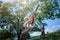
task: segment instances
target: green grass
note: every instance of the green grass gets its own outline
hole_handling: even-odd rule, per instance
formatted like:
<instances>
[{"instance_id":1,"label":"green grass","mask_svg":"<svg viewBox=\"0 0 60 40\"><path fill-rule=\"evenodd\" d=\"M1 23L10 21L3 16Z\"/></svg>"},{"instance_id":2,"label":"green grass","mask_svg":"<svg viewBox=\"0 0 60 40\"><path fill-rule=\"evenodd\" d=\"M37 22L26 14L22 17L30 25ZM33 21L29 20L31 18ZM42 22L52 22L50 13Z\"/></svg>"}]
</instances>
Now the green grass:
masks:
<instances>
[{"instance_id":1,"label":"green grass","mask_svg":"<svg viewBox=\"0 0 60 40\"><path fill-rule=\"evenodd\" d=\"M52 33L46 34L46 40L60 40L60 30L57 31ZM44 38L41 38L41 36L38 36L31 39L27 39L30 40L40 40L44 39L45 40Z\"/></svg>"}]
</instances>

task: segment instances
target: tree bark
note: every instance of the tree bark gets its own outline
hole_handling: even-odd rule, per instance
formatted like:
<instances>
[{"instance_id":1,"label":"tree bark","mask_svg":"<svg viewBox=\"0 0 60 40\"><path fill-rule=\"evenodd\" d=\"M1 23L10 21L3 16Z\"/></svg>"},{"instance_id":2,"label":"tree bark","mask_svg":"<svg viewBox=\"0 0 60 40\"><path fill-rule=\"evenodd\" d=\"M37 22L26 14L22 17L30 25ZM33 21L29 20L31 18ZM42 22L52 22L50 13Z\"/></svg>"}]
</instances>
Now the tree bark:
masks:
<instances>
[{"instance_id":1,"label":"tree bark","mask_svg":"<svg viewBox=\"0 0 60 40\"><path fill-rule=\"evenodd\" d=\"M18 40L20 40L20 34L18 32Z\"/></svg>"}]
</instances>

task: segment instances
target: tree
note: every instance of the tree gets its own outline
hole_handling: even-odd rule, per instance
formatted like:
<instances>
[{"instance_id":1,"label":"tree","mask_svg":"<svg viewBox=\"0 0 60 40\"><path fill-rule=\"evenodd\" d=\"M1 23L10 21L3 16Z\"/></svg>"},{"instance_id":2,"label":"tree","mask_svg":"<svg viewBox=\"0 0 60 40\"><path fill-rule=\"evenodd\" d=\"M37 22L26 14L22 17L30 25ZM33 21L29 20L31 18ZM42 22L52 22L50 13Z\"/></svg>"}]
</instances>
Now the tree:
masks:
<instances>
[{"instance_id":1,"label":"tree","mask_svg":"<svg viewBox=\"0 0 60 40\"><path fill-rule=\"evenodd\" d=\"M6 27L9 23L10 27L10 30L8 31L12 32L14 29L16 31L18 36L18 40L20 39L20 27L23 27L24 19L24 18L26 15L27 14L32 13L30 14L35 13L36 14L36 18L43 26L42 20L47 19L52 19L59 18L60 17L60 10L59 5L57 1L58 0L53 0L53 2L50 0L34 0L36 1L28 0L19 0L12 3L16 3L14 4L8 2L6 3L0 2L1 7L0 8L0 13L1 17L0 18L1 18L0 25L3 23L5 23ZM59 12L59 13L53 11L55 11L58 10ZM18 1L19 1L19 2L18 3ZM3 5L2 6L2 4L3 4Z\"/></svg>"},{"instance_id":2,"label":"tree","mask_svg":"<svg viewBox=\"0 0 60 40\"><path fill-rule=\"evenodd\" d=\"M2 32L0 33L1 36L0 37L1 40L5 38L6 40L7 38L13 37L13 35L12 35L11 31L12 32L12 28L14 28L13 20L15 20L14 15L9 14L12 12L10 11L10 7L14 6L11 3L7 2L7 3L3 3L2 1L0 1L0 26L2 28ZM4 35L6 36L4 37ZM7 27L5 28L5 27ZM5 29L7 29L5 30ZM5 32L5 31L7 31ZM1 38L3 38L1 39ZM10 26L10 27L9 26ZM11 28L12 27L12 28ZM4 31L3 30L4 30ZM8 35L7 35L8 34ZM11 34L11 35L10 34ZM11 35L12 35L12 36ZM10 37L9 37L10 36Z\"/></svg>"},{"instance_id":3,"label":"tree","mask_svg":"<svg viewBox=\"0 0 60 40\"><path fill-rule=\"evenodd\" d=\"M14 30L17 32L18 40L20 40L20 25L24 25L21 23L23 23L23 18L22 20L23 16L21 14L21 16L16 14L15 16L13 12L14 11L10 11L13 10L13 9L15 5L16 4L12 4L8 2L4 3L1 1L0 2L1 3L0 6L1 4L0 11L0 15L1 15L0 19L1 17L0 21L1 19L0 24L1 28L4 30L6 26L6 30L7 30L12 33ZM22 21L20 21L21 19ZM11 15L11 13L12 13L12 14ZM9 28L9 26L10 26L10 27ZM13 32L13 34L14 34L14 33ZM15 34L16 34L16 33L15 32Z\"/></svg>"}]
</instances>

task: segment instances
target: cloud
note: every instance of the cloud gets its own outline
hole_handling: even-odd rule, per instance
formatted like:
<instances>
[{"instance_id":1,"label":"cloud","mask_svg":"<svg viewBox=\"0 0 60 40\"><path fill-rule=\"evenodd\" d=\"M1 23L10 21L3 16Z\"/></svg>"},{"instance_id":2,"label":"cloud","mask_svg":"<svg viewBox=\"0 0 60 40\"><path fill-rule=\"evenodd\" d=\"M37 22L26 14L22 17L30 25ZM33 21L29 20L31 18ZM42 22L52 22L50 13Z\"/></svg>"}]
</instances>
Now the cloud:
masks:
<instances>
[{"instance_id":1,"label":"cloud","mask_svg":"<svg viewBox=\"0 0 60 40\"><path fill-rule=\"evenodd\" d=\"M49 32L53 32L60 29L60 25L54 25L50 27L46 27L45 29L45 33Z\"/></svg>"},{"instance_id":2,"label":"cloud","mask_svg":"<svg viewBox=\"0 0 60 40\"><path fill-rule=\"evenodd\" d=\"M34 32L29 34L31 35L29 36L33 37L41 35L41 32Z\"/></svg>"}]
</instances>

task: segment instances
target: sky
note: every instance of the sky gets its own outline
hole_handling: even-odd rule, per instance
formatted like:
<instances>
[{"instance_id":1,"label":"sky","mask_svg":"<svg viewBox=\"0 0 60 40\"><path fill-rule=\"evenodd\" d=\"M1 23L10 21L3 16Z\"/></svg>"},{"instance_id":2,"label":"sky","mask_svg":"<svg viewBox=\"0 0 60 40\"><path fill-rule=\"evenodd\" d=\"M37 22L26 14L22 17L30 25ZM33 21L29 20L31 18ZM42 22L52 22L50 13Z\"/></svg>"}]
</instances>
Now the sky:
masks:
<instances>
[{"instance_id":1,"label":"sky","mask_svg":"<svg viewBox=\"0 0 60 40\"><path fill-rule=\"evenodd\" d=\"M47 33L48 32L52 32L57 30L60 29L60 18L57 18L53 20L50 19L46 20L42 20L47 23L47 26L45 26L45 32ZM37 32L32 33L34 34L30 34L34 36L35 35L39 35L40 32L35 33ZM14 2L11 0L3 0L1 1L8 2ZM60 7L60 0L58 0L59 5Z\"/></svg>"},{"instance_id":2,"label":"sky","mask_svg":"<svg viewBox=\"0 0 60 40\"><path fill-rule=\"evenodd\" d=\"M60 29L60 18L57 18L53 20L50 19L46 20L43 21L47 23L47 26L45 26L46 30L44 31L48 32L52 32L57 30Z\"/></svg>"}]
</instances>

